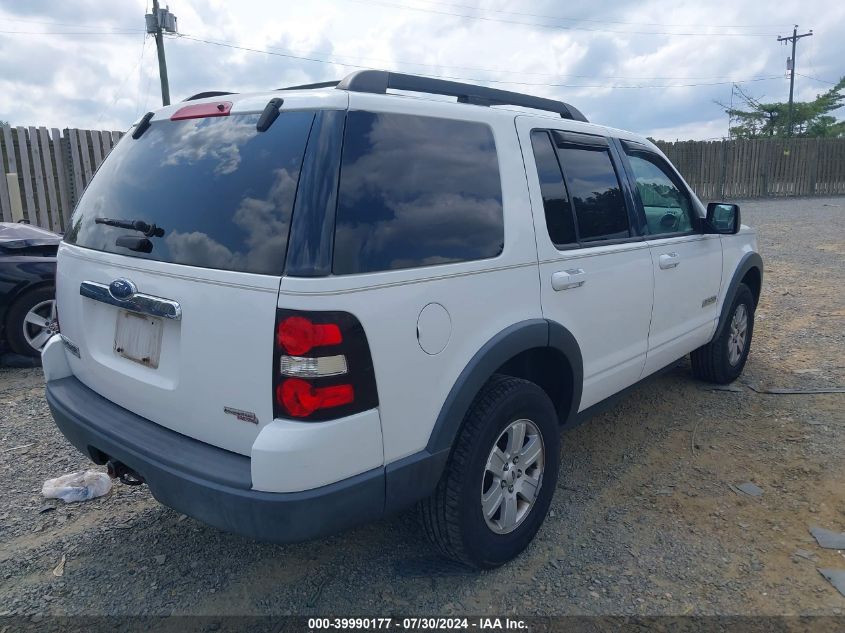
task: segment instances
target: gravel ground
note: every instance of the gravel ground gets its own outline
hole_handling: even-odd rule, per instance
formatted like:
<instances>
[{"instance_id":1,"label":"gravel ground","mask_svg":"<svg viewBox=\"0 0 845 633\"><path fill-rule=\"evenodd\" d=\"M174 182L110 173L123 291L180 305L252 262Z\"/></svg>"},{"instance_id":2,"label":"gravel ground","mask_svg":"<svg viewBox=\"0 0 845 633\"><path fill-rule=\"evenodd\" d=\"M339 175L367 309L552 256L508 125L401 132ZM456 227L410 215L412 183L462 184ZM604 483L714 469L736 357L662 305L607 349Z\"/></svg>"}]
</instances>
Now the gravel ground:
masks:
<instances>
[{"instance_id":1,"label":"gravel ground","mask_svg":"<svg viewBox=\"0 0 845 633\"><path fill-rule=\"evenodd\" d=\"M89 466L55 429L44 399L41 369L0 369L0 615L63 615L202 614L206 615L285 614L606 614L631 615L736 614L843 614L845 599L819 575L817 567L845 568L845 555L817 547L807 529L813 525L845 531L845 394L773 395L754 391L766 387L812 388L845 385L845 198L751 201L742 205L745 222L757 226L767 268L750 361L735 391L713 390L691 378L688 362L647 383L599 418L564 434L563 466L550 517L527 553L500 570L476 574L452 567L434 555L411 511L325 540L292 546L262 544L220 532L157 504L144 487L116 486L108 497L68 506L39 497L43 480ZM764 490L760 499L734 492L729 485L753 482ZM62 576L53 571L65 557Z\"/></svg>"}]
</instances>

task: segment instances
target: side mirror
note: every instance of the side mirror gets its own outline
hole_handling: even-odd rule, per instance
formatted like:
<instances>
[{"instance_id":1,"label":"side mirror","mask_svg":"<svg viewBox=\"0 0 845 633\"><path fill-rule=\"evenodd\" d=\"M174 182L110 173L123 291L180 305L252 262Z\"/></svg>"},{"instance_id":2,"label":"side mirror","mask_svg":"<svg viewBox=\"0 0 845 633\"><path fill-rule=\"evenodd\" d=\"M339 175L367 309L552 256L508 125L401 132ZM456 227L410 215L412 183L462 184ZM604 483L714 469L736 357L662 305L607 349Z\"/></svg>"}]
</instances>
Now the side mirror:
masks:
<instances>
[{"instance_id":1,"label":"side mirror","mask_svg":"<svg viewBox=\"0 0 845 633\"><path fill-rule=\"evenodd\" d=\"M706 219L708 233L725 234L734 234L738 233L741 225L741 220L740 209L738 205L729 203L708 203Z\"/></svg>"}]
</instances>

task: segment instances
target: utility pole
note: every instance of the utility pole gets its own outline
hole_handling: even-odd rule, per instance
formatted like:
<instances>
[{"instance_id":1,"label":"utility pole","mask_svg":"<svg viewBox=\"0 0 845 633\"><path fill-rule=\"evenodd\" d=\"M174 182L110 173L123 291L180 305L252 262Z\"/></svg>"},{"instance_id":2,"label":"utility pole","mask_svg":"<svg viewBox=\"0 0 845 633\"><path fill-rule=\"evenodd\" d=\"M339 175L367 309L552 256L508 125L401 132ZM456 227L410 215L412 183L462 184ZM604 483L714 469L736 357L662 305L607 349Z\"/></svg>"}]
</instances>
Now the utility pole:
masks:
<instances>
[{"instance_id":1,"label":"utility pole","mask_svg":"<svg viewBox=\"0 0 845 633\"><path fill-rule=\"evenodd\" d=\"M163 32L173 33L177 33L176 18L173 14L169 12L169 7L162 10L159 6L159 0L153 0L153 13L145 15L146 27L147 34L154 34L156 42L162 97L162 104L165 106L170 105L170 96L164 45Z\"/></svg>"},{"instance_id":2,"label":"utility pole","mask_svg":"<svg viewBox=\"0 0 845 633\"><path fill-rule=\"evenodd\" d=\"M794 83L796 64L796 45L798 40L805 37L814 35L811 29L808 33L800 34L797 33L798 25L794 25L793 36L781 37L776 38L778 42L785 42L790 41L792 45L792 54L789 61L790 79L788 118L788 136L792 136L793 116L793 105Z\"/></svg>"}]
</instances>

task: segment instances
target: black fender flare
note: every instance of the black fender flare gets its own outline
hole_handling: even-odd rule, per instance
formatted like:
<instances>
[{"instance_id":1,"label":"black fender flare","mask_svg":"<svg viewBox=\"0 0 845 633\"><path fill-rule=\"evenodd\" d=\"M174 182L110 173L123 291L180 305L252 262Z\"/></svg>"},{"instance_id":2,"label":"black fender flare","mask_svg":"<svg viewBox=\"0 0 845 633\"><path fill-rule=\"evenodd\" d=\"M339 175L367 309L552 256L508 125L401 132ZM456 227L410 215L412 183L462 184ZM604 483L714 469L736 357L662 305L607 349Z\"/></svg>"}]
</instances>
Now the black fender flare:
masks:
<instances>
[{"instance_id":1,"label":"black fender flare","mask_svg":"<svg viewBox=\"0 0 845 633\"><path fill-rule=\"evenodd\" d=\"M564 354L572 366L574 383L572 403L566 419L570 419L579 406L583 381L583 362L580 348L571 332L560 324L543 319L532 319L509 326L490 339L472 358L458 377L443 405L433 428L426 448L432 453L451 448L466 414L475 397L494 372L506 362L518 354L534 348L553 347Z\"/></svg>"},{"instance_id":2,"label":"black fender flare","mask_svg":"<svg viewBox=\"0 0 845 633\"><path fill-rule=\"evenodd\" d=\"M570 364L573 376L573 395L569 411L564 422L574 419L580 405L583 382L583 358L575 337L563 325L543 319L530 319L511 325L494 336L480 348L463 369L446 398L434 425L425 449L386 466L386 513L399 510L432 493L439 480L466 414L479 391L499 367L520 353L536 348L552 347L562 352Z\"/></svg>"},{"instance_id":3,"label":"black fender flare","mask_svg":"<svg viewBox=\"0 0 845 633\"><path fill-rule=\"evenodd\" d=\"M711 340L717 339L721 334L729 318L729 311L738 287L749 270L756 268L759 272L761 281L761 292L762 290L763 268L763 261L760 255L755 252L749 252L742 257L735 269L725 295L716 330Z\"/></svg>"}]
</instances>

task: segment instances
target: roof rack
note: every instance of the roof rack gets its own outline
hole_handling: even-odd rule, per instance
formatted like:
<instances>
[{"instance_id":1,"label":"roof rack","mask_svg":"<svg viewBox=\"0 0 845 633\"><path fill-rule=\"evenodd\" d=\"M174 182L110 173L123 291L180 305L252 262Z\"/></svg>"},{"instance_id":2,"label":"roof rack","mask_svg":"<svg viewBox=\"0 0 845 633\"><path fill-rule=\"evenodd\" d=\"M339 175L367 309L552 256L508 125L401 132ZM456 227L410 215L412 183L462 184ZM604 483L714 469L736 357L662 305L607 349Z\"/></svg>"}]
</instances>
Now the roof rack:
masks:
<instances>
[{"instance_id":1,"label":"roof rack","mask_svg":"<svg viewBox=\"0 0 845 633\"><path fill-rule=\"evenodd\" d=\"M230 95L235 93L224 91L204 91L206 92L201 92L184 99L185 102L188 101L206 98Z\"/></svg>"},{"instance_id":2,"label":"roof rack","mask_svg":"<svg viewBox=\"0 0 845 633\"><path fill-rule=\"evenodd\" d=\"M485 106L496 105L513 105L557 113L563 118L586 122L586 117L574 106L560 101L481 86L427 77L376 70L361 70L350 74L340 81L298 87L303 88L329 87L333 85L338 89L359 92L382 94L391 89L451 96L457 97L459 102Z\"/></svg>"},{"instance_id":3,"label":"roof rack","mask_svg":"<svg viewBox=\"0 0 845 633\"><path fill-rule=\"evenodd\" d=\"M336 80L334 81L322 82L309 84L305 84L285 87L276 89L282 91L288 90L309 89L315 89L332 87L336 87L340 82Z\"/></svg>"}]
</instances>

